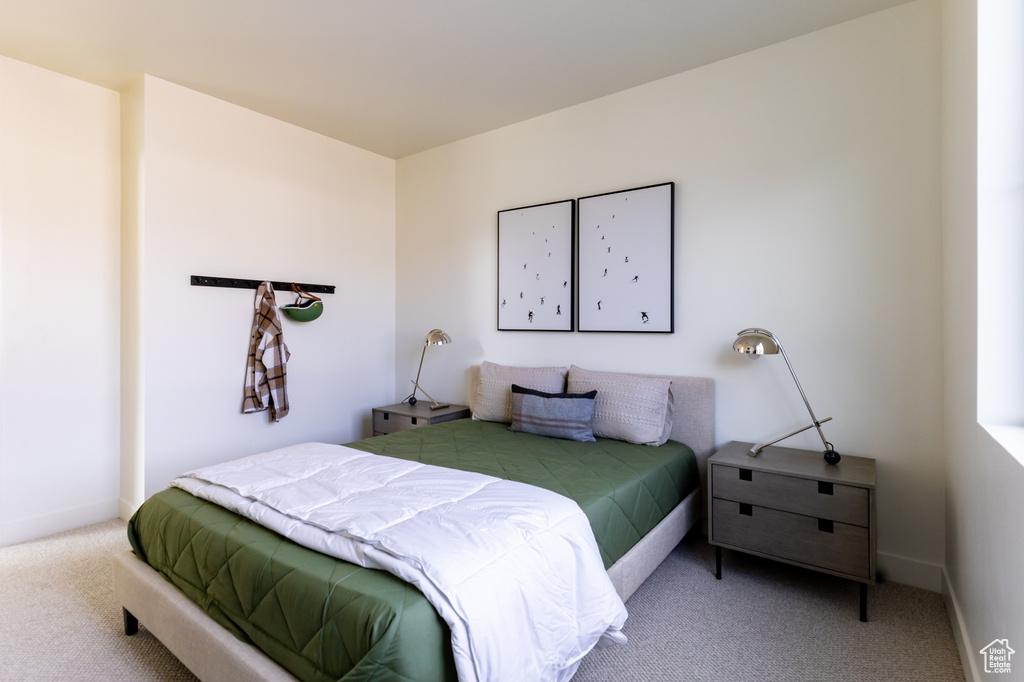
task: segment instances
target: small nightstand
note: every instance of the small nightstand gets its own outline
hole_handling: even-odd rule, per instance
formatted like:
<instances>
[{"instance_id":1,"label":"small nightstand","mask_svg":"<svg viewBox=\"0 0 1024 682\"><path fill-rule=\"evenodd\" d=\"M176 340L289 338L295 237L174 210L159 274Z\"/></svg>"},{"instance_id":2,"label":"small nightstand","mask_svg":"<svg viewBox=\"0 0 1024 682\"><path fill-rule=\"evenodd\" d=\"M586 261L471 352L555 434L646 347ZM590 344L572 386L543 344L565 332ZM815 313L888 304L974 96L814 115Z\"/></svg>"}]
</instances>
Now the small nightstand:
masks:
<instances>
[{"instance_id":1,"label":"small nightstand","mask_svg":"<svg viewBox=\"0 0 1024 682\"><path fill-rule=\"evenodd\" d=\"M866 586L876 582L875 459L843 455L839 465L828 465L819 452L779 447L767 447L755 458L746 454L752 444L732 441L708 459L709 542L716 546L716 578L721 579L721 548L726 547L850 579L860 583L860 621L867 621Z\"/></svg>"},{"instance_id":2,"label":"small nightstand","mask_svg":"<svg viewBox=\"0 0 1024 682\"><path fill-rule=\"evenodd\" d=\"M420 401L413 405L403 403L382 407L373 408L372 412L373 422L373 435L375 436L471 417L471 412L469 406L453 405L435 410L430 410L430 403L426 401Z\"/></svg>"}]
</instances>

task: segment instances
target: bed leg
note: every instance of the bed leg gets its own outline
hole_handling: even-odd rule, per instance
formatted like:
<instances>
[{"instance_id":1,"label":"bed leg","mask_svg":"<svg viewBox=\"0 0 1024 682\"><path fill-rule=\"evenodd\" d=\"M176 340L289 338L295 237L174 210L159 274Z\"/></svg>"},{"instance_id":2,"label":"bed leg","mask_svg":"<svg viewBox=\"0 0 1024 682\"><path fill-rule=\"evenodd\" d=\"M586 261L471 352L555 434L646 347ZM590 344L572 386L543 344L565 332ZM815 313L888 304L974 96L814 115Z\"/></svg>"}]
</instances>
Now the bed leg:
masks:
<instances>
[{"instance_id":1,"label":"bed leg","mask_svg":"<svg viewBox=\"0 0 1024 682\"><path fill-rule=\"evenodd\" d=\"M863 583L859 583L859 595L860 617L860 622L867 622L868 619L867 614L867 584Z\"/></svg>"},{"instance_id":2,"label":"bed leg","mask_svg":"<svg viewBox=\"0 0 1024 682\"><path fill-rule=\"evenodd\" d=\"M136 617L135 617L126 609L122 607L124 622L124 631L126 636L131 636L137 634L139 623Z\"/></svg>"},{"instance_id":3,"label":"bed leg","mask_svg":"<svg viewBox=\"0 0 1024 682\"><path fill-rule=\"evenodd\" d=\"M721 546L716 545L715 550L716 563L715 574L716 579L721 580L722 549Z\"/></svg>"}]
</instances>

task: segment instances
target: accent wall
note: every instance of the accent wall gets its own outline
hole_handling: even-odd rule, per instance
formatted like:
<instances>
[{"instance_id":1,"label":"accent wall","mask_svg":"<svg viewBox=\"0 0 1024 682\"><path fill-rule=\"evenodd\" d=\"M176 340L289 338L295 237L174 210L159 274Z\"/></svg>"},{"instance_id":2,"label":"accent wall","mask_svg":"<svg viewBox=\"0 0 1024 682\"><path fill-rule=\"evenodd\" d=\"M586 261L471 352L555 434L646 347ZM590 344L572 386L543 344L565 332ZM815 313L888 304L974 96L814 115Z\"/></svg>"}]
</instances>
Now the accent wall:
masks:
<instances>
[{"instance_id":1,"label":"accent wall","mask_svg":"<svg viewBox=\"0 0 1024 682\"><path fill-rule=\"evenodd\" d=\"M398 160L396 396L408 394L427 330L438 326L451 335L454 344L428 350L421 383L438 401L467 401L467 367L483 360L516 365L578 365L591 369L711 376L717 381L717 441L764 441L810 422L782 358L742 358L729 349L739 329L761 325L780 336L818 416L835 418L823 428L840 453L873 457L878 461L879 567L889 579L939 590L944 551L943 368L942 328L942 232L940 177L941 18L938 3L914 2L583 104ZM496 212L501 210L670 181L675 181L675 334L498 332L496 328ZM822 443L807 433L789 440L788 445L820 451Z\"/></svg>"},{"instance_id":2,"label":"accent wall","mask_svg":"<svg viewBox=\"0 0 1024 682\"><path fill-rule=\"evenodd\" d=\"M389 402L394 385L395 161L147 75L124 93L124 252L125 282L122 375L124 394L122 457L122 516L128 513L177 474L202 466L305 441L346 442L369 435L370 407ZM273 424L267 413L241 414L243 384L256 290L190 286L190 275L233 277L335 285L336 294L323 294L324 314L311 323L284 319L284 339L292 354L288 367L289 415ZM293 302L294 293L277 292L277 305Z\"/></svg>"},{"instance_id":3,"label":"accent wall","mask_svg":"<svg viewBox=\"0 0 1024 682\"><path fill-rule=\"evenodd\" d=\"M0 257L3 263L0 296L0 547L109 518L117 515L118 482L119 242L119 122L118 93L0 56Z\"/></svg>"}]
</instances>

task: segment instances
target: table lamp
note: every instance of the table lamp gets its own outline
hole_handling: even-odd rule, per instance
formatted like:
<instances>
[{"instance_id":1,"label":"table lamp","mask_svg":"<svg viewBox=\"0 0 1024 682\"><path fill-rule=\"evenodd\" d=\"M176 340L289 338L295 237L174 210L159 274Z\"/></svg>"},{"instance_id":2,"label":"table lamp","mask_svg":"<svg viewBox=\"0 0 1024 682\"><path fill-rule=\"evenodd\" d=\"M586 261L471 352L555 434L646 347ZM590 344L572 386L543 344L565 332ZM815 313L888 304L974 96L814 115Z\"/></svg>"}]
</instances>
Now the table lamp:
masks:
<instances>
[{"instance_id":1,"label":"table lamp","mask_svg":"<svg viewBox=\"0 0 1024 682\"><path fill-rule=\"evenodd\" d=\"M749 328L738 332L738 337L733 344L733 349L737 352L745 354L755 358L765 355L782 354L812 420L812 424L787 434L769 442L756 444L748 451L748 455L754 457L758 455L762 449L797 434L812 428L816 429L825 447L823 455L826 462L833 465L838 463L841 458L832 445L825 437L821 428L821 424L831 420L831 416L818 421L807 398L790 361L778 337L771 332L760 328Z\"/></svg>"},{"instance_id":2,"label":"table lamp","mask_svg":"<svg viewBox=\"0 0 1024 682\"><path fill-rule=\"evenodd\" d=\"M421 391L432 403L429 408L432 410L440 409L451 406L446 403L439 403L435 400L419 385L419 381L426 349L428 346L442 346L451 343L451 339L446 333L439 329L432 329L426 336L416 379L411 382L414 384L414 389L412 394L406 398L403 402L407 402L411 405L415 405L417 401L416 392Z\"/></svg>"}]
</instances>

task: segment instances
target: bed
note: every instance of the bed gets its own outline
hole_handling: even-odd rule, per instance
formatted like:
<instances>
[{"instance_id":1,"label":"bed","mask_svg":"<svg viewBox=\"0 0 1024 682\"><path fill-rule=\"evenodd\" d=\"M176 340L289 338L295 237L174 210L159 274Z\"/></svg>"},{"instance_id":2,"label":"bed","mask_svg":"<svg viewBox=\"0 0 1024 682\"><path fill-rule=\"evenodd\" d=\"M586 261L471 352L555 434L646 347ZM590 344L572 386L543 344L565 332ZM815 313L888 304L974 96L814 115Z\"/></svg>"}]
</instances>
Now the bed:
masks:
<instances>
[{"instance_id":1,"label":"bed","mask_svg":"<svg viewBox=\"0 0 1024 682\"><path fill-rule=\"evenodd\" d=\"M136 552L115 557L114 595L124 610L126 634L141 622L202 680L296 680L289 669L303 679L455 679L446 626L415 589L382 572L364 569L294 546L265 529L244 525L228 511L198 502L178 489L158 493L144 505L151 525L172 529L168 537L156 539L144 521L133 519L131 538ZM701 494L706 482L706 460L714 448L714 391L711 379L675 376L670 378L673 409L670 442L661 447L634 446L601 437L594 443L575 443L508 431L507 424L464 420L367 439L350 445L361 450L489 474L542 486L577 500L593 526L609 578L623 601L629 597L702 516ZM234 622L228 605L211 604L208 597L220 578L209 576L205 585L197 578L172 574L175 566L204 564L208 554L222 552L229 543L235 553L222 561L222 572L241 574L230 579L259 582L268 576L235 568L235 557L269 544L279 572L308 572L331 584L331 615L317 624L319 631L302 633L303 623L286 622L294 638L303 640L306 651L284 651L259 627ZM229 591L252 604L299 602L307 598L305 587L246 594L255 588L232 584ZM348 631L348 615L372 602L364 590L384 592L382 611L371 618L376 639L368 646L366 630ZM336 658L321 670L299 660L318 647ZM622 469L637 469L642 480L613 483L611 493L597 494ZM590 470L551 472L553 462L586 461ZM167 552L159 571L138 558ZM470 371L473 388L483 384L478 367ZM294 613L279 612L269 619L296 620ZM637 518L623 520L621 507L631 507ZM474 409L480 408L478 390L470 391ZM395 612L402 615L402 627L393 626ZM358 651L359 647L376 649L372 657ZM692 482L685 485L672 483L688 476ZM334 645L321 630L332 630ZM207 525L197 532L195 525L204 520ZM677 494L679 503L664 501Z\"/></svg>"}]
</instances>

